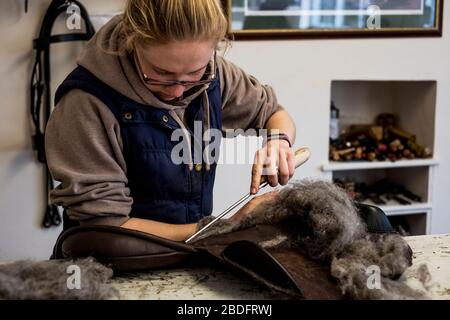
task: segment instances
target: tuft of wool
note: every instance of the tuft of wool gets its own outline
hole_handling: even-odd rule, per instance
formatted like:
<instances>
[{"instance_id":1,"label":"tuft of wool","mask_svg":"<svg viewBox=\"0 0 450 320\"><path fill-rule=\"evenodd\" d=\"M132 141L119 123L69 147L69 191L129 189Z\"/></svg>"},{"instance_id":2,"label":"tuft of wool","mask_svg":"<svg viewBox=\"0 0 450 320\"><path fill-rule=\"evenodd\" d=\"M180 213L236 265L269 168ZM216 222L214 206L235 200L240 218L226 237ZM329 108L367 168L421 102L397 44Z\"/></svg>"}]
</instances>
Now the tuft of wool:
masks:
<instances>
[{"instance_id":1,"label":"tuft of wool","mask_svg":"<svg viewBox=\"0 0 450 320\"><path fill-rule=\"evenodd\" d=\"M24 260L8 264L0 265L0 299L29 300L91 300L114 299L119 298L119 291L107 282L113 277L113 270L99 263L93 258L87 258L75 260L59 260L37 261ZM79 288L77 288L77 282L70 277L75 275L79 269L80 279Z\"/></svg>"},{"instance_id":2,"label":"tuft of wool","mask_svg":"<svg viewBox=\"0 0 450 320\"><path fill-rule=\"evenodd\" d=\"M410 287L405 283L405 279L401 277L405 270L411 266L412 253L410 248L404 242L401 236L397 234L373 234L364 237L347 246L345 250L337 257L334 258L331 264L331 274L337 280L343 294L358 299L429 299L427 292L427 284L430 280L431 276L426 266L422 265L416 272L416 276L420 281L425 290L417 290Z\"/></svg>"}]
</instances>

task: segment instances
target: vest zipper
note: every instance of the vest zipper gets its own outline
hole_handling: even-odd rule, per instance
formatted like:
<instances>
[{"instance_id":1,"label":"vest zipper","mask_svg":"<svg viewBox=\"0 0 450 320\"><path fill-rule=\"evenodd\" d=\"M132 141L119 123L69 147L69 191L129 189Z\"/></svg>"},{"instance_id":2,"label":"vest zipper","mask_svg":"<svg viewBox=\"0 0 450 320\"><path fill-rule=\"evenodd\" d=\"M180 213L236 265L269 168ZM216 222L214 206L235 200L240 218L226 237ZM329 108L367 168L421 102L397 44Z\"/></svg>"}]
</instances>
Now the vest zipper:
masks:
<instances>
[{"instance_id":1,"label":"vest zipper","mask_svg":"<svg viewBox=\"0 0 450 320\"><path fill-rule=\"evenodd\" d=\"M192 179L191 177L192 171L188 169L188 189L189 197L192 193Z\"/></svg>"}]
</instances>

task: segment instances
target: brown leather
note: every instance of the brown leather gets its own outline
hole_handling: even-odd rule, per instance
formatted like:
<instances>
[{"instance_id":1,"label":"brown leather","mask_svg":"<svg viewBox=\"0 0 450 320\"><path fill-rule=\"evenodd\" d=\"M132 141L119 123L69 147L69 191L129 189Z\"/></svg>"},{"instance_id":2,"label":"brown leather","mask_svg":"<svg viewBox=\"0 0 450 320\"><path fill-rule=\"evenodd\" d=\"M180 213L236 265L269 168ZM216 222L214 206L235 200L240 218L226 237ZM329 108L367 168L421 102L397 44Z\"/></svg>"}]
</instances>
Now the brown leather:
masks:
<instances>
[{"instance_id":1,"label":"brown leather","mask_svg":"<svg viewBox=\"0 0 450 320\"><path fill-rule=\"evenodd\" d=\"M251 228L209 238L195 242L191 245L173 241L137 231L117 227L103 226L83 226L71 228L61 234L55 246L53 257L57 259L76 258L91 256L108 265L115 271L132 271L180 266L194 258L203 258L205 262L212 258L230 269L249 276L273 289L286 293L297 299L340 299L341 295L330 277L329 267L309 259L297 249L284 248L274 249L265 249L257 244L270 239L275 235L289 232L289 226L281 223L274 225L258 225Z\"/></svg>"},{"instance_id":2,"label":"brown leather","mask_svg":"<svg viewBox=\"0 0 450 320\"><path fill-rule=\"evenodd\" d=\"M96 258L99 261L109 265L113 270L118 271L145 270L155 268L160 268L178 265L189 260L197 251L191 246L183 243L172 241L149 234L137 231L111 226L77 226L64 231L59 237L54 248L53 258L57 259L76 258L91 256Z\"/></svg>"},{"instance_id":3,"label":"brown leather","mask_svg":"<svg viewBox=\"0 0 450 320\"><path fill-rule=\"evenodd\" d=\"M329 266L310 259L298 249L284 247L264 249L258 243L273 239L274 235L291 233L290 225L282 223L270 225L259 225L246 229L227 234L207 238L193 243L196 249L205 251L223 263L240 271L274 289L287 293L296 298L313 299L342 299L342 295L331 277ZM275 261L279 268L277 274L267 274L267 270L270 265L270 260ZM236 244L247 241L251 242L254 246L236 246ZM263 255L267 256L261 259Z\"/></svg>"}]
</instances>

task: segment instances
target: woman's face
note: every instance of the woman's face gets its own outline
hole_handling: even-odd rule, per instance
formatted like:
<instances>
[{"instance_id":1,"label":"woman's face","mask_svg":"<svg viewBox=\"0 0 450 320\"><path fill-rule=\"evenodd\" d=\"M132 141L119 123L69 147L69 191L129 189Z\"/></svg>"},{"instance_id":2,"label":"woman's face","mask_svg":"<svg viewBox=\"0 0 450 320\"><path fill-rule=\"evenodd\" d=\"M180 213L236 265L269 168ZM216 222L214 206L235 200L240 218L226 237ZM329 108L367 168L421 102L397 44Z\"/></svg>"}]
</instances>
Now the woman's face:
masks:
<instances>
[{"instance_id":1,"label":"woman's face","mask_svg":"<svg viewBox=\"0 0 450 320\"><path fill-rule=\"evenodd\" d=\"M137 46L136 50L137 60L140 67L140 72L148 78L157 81L199 81L204 75L208 65L212 58L214 53L215 44L210 41L184 41L182 42L174 42L161 45ZM165 85L147 84L148 88L160 99L168 102L181 97L185 91L193 87L179 84L169 86Z\"/></svg>"}]
</instances>

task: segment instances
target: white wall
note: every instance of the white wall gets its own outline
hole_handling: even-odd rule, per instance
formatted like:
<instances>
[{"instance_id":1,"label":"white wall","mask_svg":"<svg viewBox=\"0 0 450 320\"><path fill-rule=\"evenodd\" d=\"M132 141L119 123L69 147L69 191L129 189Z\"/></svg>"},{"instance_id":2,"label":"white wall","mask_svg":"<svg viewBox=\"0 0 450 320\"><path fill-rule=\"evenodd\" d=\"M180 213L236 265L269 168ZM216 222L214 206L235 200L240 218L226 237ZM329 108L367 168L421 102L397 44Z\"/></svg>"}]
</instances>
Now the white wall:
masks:
<instances>
[{"instance_id":1,"label":"white wall","mask_svg":"<svg viewBox=\"0 0 450 320\"><path fill-rule=\"evenodd\" d=\"M450 21L450 10L445 11L444 38L385 39L329 40L239 42L235 42L227 57L264 82L271 84L276 88L280 101L295 118L298 129L298 145L311 146L313 153L311 160L297 172L296 177L324 177L319 166L328 159L328 115L331 80L434 80L438 81L435 151L441 162L434 184L435 191L432 233L450 232L450 213L446 205L447 190L450 186L450 150L447 145L450 140L450 130L447 123L450 119L450 39L446 31ZM11 0L1 0L0 5L0 113L0 260L31 258L46 259L49 255L60 229L44 230L39 227L43 216L42 181L42 168L35 160L31 145L31 135L28 108L28 85L33 53L30 41L37 35L41 20L50 0L31 0L28 14L23 13L23 1ZM250 166L221 166L217 176L214 211L217 213L248 191L250 172ZM75 57L81 48L79 44L53 46L53 82L54 88L73 67ZM124 0L83 1L91 14L120 10Z\"/></svg>"},{"instance_id":2,"label":"white wall","mask_svg":"<svg viewBox=\"0 0 450 320\"><path fill-rule=\"evenodd\" d=\"M32 41L38 34L42 18L50 2L49 0L37 0L29 1L29 13L24 13L24 1L10 0L1 0L0 5L0 150L0 260L7 260L27 258L48 258L60 229L55 227L49 230L40 228L44 212L43 186L44 187L42 166L35 160L35 154L31 147L31 135L29 111L28 88L33 57ZM52 83L54 89L74 66L74 61L81 48L81 44L75 43L52 46ZM117 11L122 9L123 1L98 0L94 1L82 1L91 13L100 13L106 11ZM55 32L64 31L65 20L61 19L55 28Z\"/></svg>"}]
</instances>

